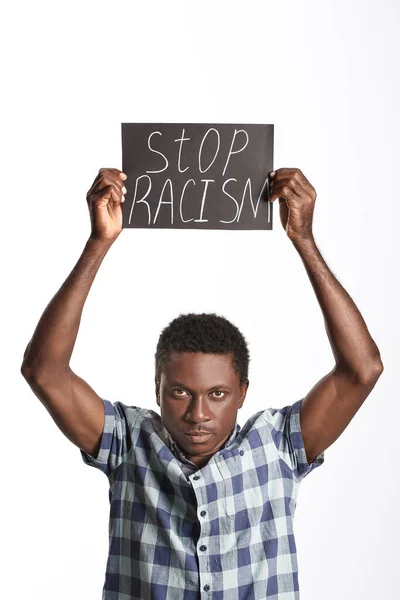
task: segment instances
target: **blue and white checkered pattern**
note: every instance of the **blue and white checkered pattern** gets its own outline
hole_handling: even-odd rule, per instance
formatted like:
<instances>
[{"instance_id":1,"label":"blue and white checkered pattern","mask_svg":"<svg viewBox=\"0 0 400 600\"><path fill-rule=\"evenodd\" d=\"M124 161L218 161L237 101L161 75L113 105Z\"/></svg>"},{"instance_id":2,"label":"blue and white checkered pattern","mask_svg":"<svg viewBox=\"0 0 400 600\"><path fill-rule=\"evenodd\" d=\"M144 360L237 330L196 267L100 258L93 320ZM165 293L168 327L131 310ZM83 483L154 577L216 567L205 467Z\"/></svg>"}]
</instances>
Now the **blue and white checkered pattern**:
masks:
<instances>
[{"instance_id":1,"label":"blue and white checkered pattern","mask_svg":"<svg viewBox=\"0 0 400 600\"><path fill-rule=\"evenodd\" d=\"M80 450L84 462L103 471L109 479L110 517L110 542L102 600L299 600L298 568L293 523L299 484L306 475L324 462L324 453L319 454L310 465L307 461L300 426L300 410L302 399L281 409L268 408L251 416L243 427L236 425L227 444L211 457L207 464L199 469L188 460L186 475L181 461L167 436L160 416L154 411L104 399L105 423L97 459Z\"/></svg>"}]
</instances>

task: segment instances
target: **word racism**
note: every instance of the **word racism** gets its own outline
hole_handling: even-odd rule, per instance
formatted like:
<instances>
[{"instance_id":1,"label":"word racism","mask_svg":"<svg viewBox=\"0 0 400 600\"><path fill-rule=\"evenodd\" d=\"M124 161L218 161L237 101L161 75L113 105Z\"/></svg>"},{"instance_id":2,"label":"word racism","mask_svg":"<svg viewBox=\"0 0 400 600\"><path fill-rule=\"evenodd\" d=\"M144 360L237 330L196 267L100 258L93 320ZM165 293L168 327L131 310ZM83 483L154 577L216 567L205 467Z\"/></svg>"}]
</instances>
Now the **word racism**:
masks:
<instances>
[{"instance_id":1,"label":"word racism","mask_svg":"<svg viewBox=\"0 0 400 600\"><path fill-rule=\"evenodd\" d=\"M242 126L223 124L216 125L194 124L128 124L122 124L123 171L128 175L126 201L123 205L123 227L141 227L231 229L272 229L272 208L266 200L268 196L268 173L272 170L273 125L248 125Z\"/></svg>"}]
</instances>

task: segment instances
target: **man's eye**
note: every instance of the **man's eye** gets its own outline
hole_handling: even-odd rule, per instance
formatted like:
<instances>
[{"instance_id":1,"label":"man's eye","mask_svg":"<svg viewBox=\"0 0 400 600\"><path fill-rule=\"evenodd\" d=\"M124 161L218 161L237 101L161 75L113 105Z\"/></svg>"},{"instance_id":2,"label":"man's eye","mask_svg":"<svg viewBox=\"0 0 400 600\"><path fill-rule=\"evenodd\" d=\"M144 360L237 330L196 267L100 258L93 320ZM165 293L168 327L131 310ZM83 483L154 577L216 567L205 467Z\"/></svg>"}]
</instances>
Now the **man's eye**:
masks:
<instances>
[{"instance_id":1,"label":"man's eye","mask_svg":"<svg viewBox=\"0 0 400 600\"><path fill-rule=\"evenodd\" d=\"M224 392L219 390L216 390L212 393L217 394L222 394L216 397L221 398L224 394Z\"/></svg>"},{"instance_id":2,"label":"man's eye","mask_svg":"<svg viewBox=\"0 0 400 600\"><path fill-rule=\"evenodd\" d=\"M182 392L184 395L186 392L186 391L182 389L177 389L173 391L178 395L183 395L178 393L178 392Z\"/></svg>"}]
</instances>

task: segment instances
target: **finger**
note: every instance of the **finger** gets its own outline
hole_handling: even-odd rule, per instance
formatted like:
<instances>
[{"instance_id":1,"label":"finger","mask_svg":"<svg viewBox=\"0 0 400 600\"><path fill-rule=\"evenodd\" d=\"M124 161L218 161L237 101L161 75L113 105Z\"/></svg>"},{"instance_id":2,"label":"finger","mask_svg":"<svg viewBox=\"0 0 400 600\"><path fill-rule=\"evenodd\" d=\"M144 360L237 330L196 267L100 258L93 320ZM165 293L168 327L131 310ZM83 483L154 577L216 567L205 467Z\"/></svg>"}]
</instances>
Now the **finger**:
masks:
<instances>
[{"instance_id":1,"label":"finger","mask_svg":"<svg viewBox=\"0 0 400 600\"><path fill-rule=\"evenodd\" d=\"M295 183L290 179L286 179L276 184L272 185L271 193L269 199L272 202L281 197L286 198L289 200L300 200L305 197L305 192L302 187Z\"/></svg>"},{"instance_id":2,"label":"finger","mask_svg":"<svg viewBox=\"0 0 400 600\"><path fill-rule=\"evenodd\" d=\"M101 168L98 173L103 172L106 174L107 174L107 172L114 174L117 178L124 180L128 179L127 178L127 175L123 172L118 169L114 168Z\"/></svg>"},{"instance_id":3,"label":"finger","mask_svg":"<svg viewBox=\"0 0 400 600\"><path fill-rule=\"evenodd\" d=\"M111 181L113 182L121 187L123 186L122 181L125 181L127 179L127 175L121 171L117 169L107 168L101 168L98 173L91 186L87 193L87 195L95 192L99 190L99 181L107 181L107 186Z\"/></svg>"},{"instance_id":4,"label":"finger","mask_svg":"<svg viewBox=\"0 0 400 600\"><path fill-rule=\"evenodd\" d=\"M307 194L308 192L296 179L292 178L285 178L275 182L273 180L272 183L272 190L276 189L280 186L286 185L287 186L295 193L299 196L302 196Z\"/></svg>"},{"instance_id":5,"label":"finger","mask_svg":"<svg viewBox=\"0 0 400 600\"><path fill-rule=\"evenodd\" d=\"M94 189L101 177L100 170L99 172L95 178L93 182L86 195L87 197L92 193Z\"/></svg>"},{"instance_id":6,"label":"finger","mask_svg":"<svg viewBox=\"0 0 400 600\"><path fill-rule=\"evenodd\" d=\"M97 203L101 200L105 200L108 202L113 202L115 206L119 205L122 201L122 197L120 193L119 195L113 185L108 185L100 190L100 191L96 193L91 196L91 203Z\"/></svg>"},{"instance_id":7,"label":"finger","mask_svg":"<svg viewBox=\"0 0 400 600\"><path fill-rule=\"evenodd\" d=\"M274 202L277 198L280 201L284 200L300 202L298 201L302 199L298 196L288 188L285 187L285 189L276 193L271 194L269 201Z\"/></svg>"},{"instance_id":8,"label":"finger","mask_svg":"<svg viewBox=\"0 0 400 600\"><path fill-rule=\"evenodd\" d=\"M293 176L296 182L300 183L299 184L304 190L307 195L311 197L316 197L316 191L315 189L308 180L298 168Z\"/></svg>"},{"instance_id":9,"label":"finger","mask_svg":"<svg viewBox=\"0 0 400 600\"><path fill-rule=\"evenodd\" d=\"M93 190L95 192L99 191L101 188L107 185L113 185L117 188L116 189L121 191L124 186L124 185L121 179L112 174L107 174L102 176L94 187Z\"/></svg>"},{"instance_id":10,"label":"finger","mask_svg":"<svg viewBox=\"0 0 400 600\"><path fill-rule=\"evenodd\" d=\"M105 189L112 191L111 196L106 197L116 202L120 202L123 196L126 192L126 188L122 185L122 181L120 184L115 183L115 180L105 177L100 180L92 191L91 195L96 195L97 197L101 197L97 195Z\"/></svg>"},{"instance_id":11,"label":"finger","mask_svg":"<svg viewBox=\"0 0 400 600\"><path fill-rule=\"evenodd\" d=\"M270 172L269 175L275 179L286 178L291 176L295 174L295 173L300 170L293 168L280 168Z\"/></svg>"},{"instance_id":12,"label":"finger","mask_svg":"<svg viewBox=\"0 0 400 600\"><path fill-rule=\"evenodd\" d=\"M315 189L305 176L300 169L296 168L282 168L270 173L270 176L272 176L272 182L276 182L284 179L289 177L299 184L305 191L309 195L314 198L316 198L316 191Z\"/></svg>"},{"instance_id":13,"label":"finger","mask_svg":"<svg viewBox=\"0 0 400 600\"><path fill-rule=\"evenodd\" d=\"M125 200L125 195L124 197L123 189L118 186L112 185L112 193L111 200L117 204Z\"/></svg>"},{"instance_id":14,"label":"finger","mask_svg":"<svg viewBox=\"0 0 400 600\"><path fill-rule=\"evenodd\" d=\"M299 196L289 188L286 186L282 186L279 190L273 191L270 197L269 202L273 202L277 199L285 199L289 201L294 201L299 202L303 198Z\"/></svg>"},{"instance_id":15,"label":"finger","mask_svg":"<svg viewBox=\"0 0 400 600\"><path fill-rule=\"evenodd\" d=\"M108 183L107 184L113 183L114 184L120 188L122 188L123 184L123 182L121 178L118 174L112 173L109 171L105 170L101 177L99 181L103 181Z\"/></svg>"},{"instance_id":16,"label":"finger","mask_svg":"<svg viewBox=\"0 0 400 600\"><path fill-rule=\"evenodd\" d=\"M273 171L269 174L274 176L278 178L282 177L295 176L303 177L304 179L304 176L301 170L297 168L280 168Z\"/></svg>"}]
</instances>

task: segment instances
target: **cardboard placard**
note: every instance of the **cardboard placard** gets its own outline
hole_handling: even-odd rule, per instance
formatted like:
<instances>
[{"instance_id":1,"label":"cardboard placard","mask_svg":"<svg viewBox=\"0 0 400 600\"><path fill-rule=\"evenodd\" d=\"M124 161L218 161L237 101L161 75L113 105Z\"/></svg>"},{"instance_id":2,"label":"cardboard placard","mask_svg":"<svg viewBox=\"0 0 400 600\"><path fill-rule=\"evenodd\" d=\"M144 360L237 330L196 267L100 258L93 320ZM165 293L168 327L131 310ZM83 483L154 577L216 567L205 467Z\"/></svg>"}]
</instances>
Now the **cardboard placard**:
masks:
<instances>
[{"instance_id":1,"label":"cardboard placard","mask_svg":"<svg viewBox=\"0 0 400 600\"><path fill-rule=\"evenodd\" d=\"M267 201L269 193L269 182L268 173L273 170L273 154L274 124L240 124L122 123L122 169L129 178L123 183L127 189L123 206L123 228L221 229L240 230L272 229L272 204Z\"/></svg>"}]
</instances>

